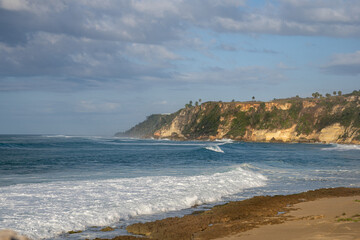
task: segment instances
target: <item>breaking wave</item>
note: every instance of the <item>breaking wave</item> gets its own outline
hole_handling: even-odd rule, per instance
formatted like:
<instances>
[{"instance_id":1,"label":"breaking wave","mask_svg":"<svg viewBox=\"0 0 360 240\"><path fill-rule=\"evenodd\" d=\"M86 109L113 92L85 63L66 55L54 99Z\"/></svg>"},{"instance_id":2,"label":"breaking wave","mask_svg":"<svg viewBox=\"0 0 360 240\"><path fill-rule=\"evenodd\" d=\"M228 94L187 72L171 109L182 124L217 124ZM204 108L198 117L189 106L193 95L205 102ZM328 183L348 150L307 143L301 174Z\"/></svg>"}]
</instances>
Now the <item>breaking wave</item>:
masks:
<instances>
[{"instance_id":1,"label":"breaking wave","mask_svg":"<svg viewBox=\"0 0 360 240\"><path fill-rule=\"evenodd\" d=\"M335 144L331 145L332 146L326 148L322 148L322 150L331 151L341 151L356 150L360 150L360 145L352 145L338 144Z\"/></svg>"},{"instance_id":2,"label":"breaking wave","mask_svg":"<svg viewBox=\"0 0 360 240\"><path fill-rule=\"evenodd\" d=\"M211 146L206 146L205 149L216 152L223 153L225 152L218 146L220 145L209 145Z\"/></svg>"},{"instance_id":3,"label":"breaking wave","mask_svg":"<svg viewBox=\"0 0 360 240\"><path fill-rule=\"evenodd\" d=\"M201 175L181 177L169 176L156 176L90 181L56 182L33 184L19 184L0 188L0 210L1 214L0 225L4 228L11 228L34 239L51 238L59 234L72 230L82 230L90 226L104 226L139 215L174 211L205 203L220 201L223 197L238 193L247 188L264 186L267 178L255 172L238 167L230 171L208 175Z\"/></svg>"}]
</instances>

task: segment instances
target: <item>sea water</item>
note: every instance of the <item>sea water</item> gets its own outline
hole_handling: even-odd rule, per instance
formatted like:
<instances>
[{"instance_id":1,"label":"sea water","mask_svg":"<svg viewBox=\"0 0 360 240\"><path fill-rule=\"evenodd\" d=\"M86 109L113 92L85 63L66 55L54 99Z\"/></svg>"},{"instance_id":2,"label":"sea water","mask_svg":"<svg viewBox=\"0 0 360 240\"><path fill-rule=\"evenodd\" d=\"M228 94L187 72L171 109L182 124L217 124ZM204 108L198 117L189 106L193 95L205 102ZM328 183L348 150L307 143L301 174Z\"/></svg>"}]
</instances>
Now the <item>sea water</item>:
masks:
<instances>
[{"instance_id":1,"label":"sea water","mask_svg":"<svg viewBox=\"0 0 360 240\"><path fill-rule=\"evenodd\" d=\"M204 141L179 142L166 140L146 140L118 138L51 135L0 135L0 229L12 229L33 239L80 239L100 237L113 237L120 234L127 234L125 228L131 223L149 221L174 216L180 216L218 204L233 200L239 200L258 195L288 194L326 187L360 187L360 145L317 144L244 143L224 139L212 142ZM113 226L116 231L105 233L99 231L103 226ZM83 232L75 234L67 234L70 230Z\"/></svg>"}]
</instances>

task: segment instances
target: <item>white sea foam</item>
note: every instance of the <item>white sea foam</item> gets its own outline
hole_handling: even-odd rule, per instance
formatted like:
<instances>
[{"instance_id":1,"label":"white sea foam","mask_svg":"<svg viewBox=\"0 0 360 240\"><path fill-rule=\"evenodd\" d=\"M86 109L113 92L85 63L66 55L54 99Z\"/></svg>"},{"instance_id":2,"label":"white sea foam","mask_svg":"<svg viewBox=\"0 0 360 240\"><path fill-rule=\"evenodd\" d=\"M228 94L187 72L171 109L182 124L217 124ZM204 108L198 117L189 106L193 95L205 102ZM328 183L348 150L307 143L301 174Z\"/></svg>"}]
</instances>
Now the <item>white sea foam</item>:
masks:
<instances>
[{"instance_id":1,"label":"white sea foam","mask_svg":"<svg viewBox=\"0 0 360 240\"><path fill-rule=\"evenodd\" d=\"M217 173L210 175L202 175L182 177L168 176L157 176L91 181L57 182L34 184L22 184L4 187L0 188L0 228L11 228L34 239L51 238L61 233L73 230L82 230L90 226L103 226L111 224L123 219L127 219L133 216L185 209L197 204L220 201L222 197L237 193L247 188L264 186L267 180L263 175L238 167L227 172Z\"/></svg>"},{"instance_id":2,"label":"white sea foam","mask_svg":"<svg viewBox=\"0 0 360 240\"><path fill-rule=\"evenodd\" d=\"M183 143L171 142L170 140L166 140L164 141L146 142L140 142L142 143L137 142L133 142L129 141L126 142L102 141L97 142L103 144L116 145L127 145L146 146L187 146L206 146L206 144L202 143Z\"/></svg>"},{"instance_id":3,"label":"white sea foam","mask_svg":"<svg viewBox=\"0 0 360 240\"><path fill-rule=\"evenodd\" d=\"M360 150L360 145L352 145L338 144L335 144L331 145L331 147L323 148L322 149L322 150L331 151L333 150L338 151L356 150Z\"/></svg>"},{"instance_id":4,"label":"white sea foam","mask_svg":"<svg viewBox=\"0 0 360 240\"><path fill-rule=\"evenodd\" d=\"M69 138L72 136L60 135L44 135L41 137L54 138Z\"/></svg>"},{"instance_id":5,"label":"white sea foam","mask_svg":"<svg viewBox=\"0 0 360 240\"><path fill-rule=\"evenodd\" d=\"M225 144L226 143L231 143L235 142L231 139L224 138L222 139L217 139L214 141L218 142L221 142Z\"/></svg>"},{"instance_id":6,"label":"white sea foam","mask_svg":"<svg viewBox=\"0 0 360 240\"><path fill-rule=\"evenodd\" d=\"M209 150L221 153L225 153L224 152L218 145L211 145L204 147Z\"/></svg>"}]
</instances>

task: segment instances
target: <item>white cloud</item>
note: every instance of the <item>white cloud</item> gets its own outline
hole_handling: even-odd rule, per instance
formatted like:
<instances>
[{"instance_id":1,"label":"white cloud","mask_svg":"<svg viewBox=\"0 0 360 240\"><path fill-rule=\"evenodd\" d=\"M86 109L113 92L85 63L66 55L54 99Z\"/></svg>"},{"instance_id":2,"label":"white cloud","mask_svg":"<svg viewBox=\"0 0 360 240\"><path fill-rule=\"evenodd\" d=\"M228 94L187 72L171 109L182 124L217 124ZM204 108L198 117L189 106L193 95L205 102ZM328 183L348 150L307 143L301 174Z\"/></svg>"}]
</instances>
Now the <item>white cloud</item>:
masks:
<instances>
[{"instance_id":1,"label":"white cloud","mask_svg":"<svg viewBox=\"0 0 360 240\"><path fill-rule=\"evenodd\" d=\"M111 102L95 102L91 100L83 100L74 105L76 106L75 109L76 112L85 113L107 113L114 112L120 109L121 105L119 103Z\"/></svg>"},{"instance_id":2,"label":"white cloud","mask_svg":"<svg viewBox=\"0 0 360 240\"><path fill-rule=\"evenodd\" d=\"M178 15L179 13L179 5L181 5L182 1L180 0L174 0L170 1L166 0L155 0L149 1L145 0L132 0L131 3L132 7L137 11L141 13L149 14L156 17L161 17L161 18L167 15L172 14Z\"/></svg>"},{"instance_id":3,"label":"white cloud","mask_svg":"<svg viewBox=\"0 0 360 240\"><path fill-rule=\"evenodd\" d=\"M155 105L166 105L169 103L165 100L161 100L163 101L159 101L152 103Z\"/></svg>"},{"instance_id":4,"label":"white cloud","mask_svg":"<svg viewBox=\"0 0 360 240\"><path fill-rule=\"evenodd\" d=\"M215 6L227 6L238 7L246 5L246 0L209 0L209 2Z\"/></svg>"},{"instance_id":5,"label":"white cloud","mask_svg":"<svg viewBox=\"0 0 360 240\"><path fill-rule=\"evenodd\" d=\"M281 62L277 64L277 68L283 70L294 70L297 68L289 66L286 64L282 62Z\"/></svg>"},{"instance_id":6,"label":"white cloud","mask_svg":"<svg viewBox=\"0 0 360 240\"><path fill-rule=\"evenodd\" d=\"M329 73L331 73L343 75L359 75L360 73L360 51L357 51L353 53L339 54L334 55L328 63L322 67L322 69Z\"/></svg>"},{"instance_id":7,"label":"white cloud","mask_svg":"<svg viewBox=\"0 0 360 240\"><path fill-rule=\"evenodd\" d=\"M289 17L298 21L305 22L311 22L334 23L352 23L355 21L359 21L360 17L359 16L360 7L357 0L280 0L284 14ZM289 13L285 14L285 10Z\"/></svg>"},{"instance_id":8,"label":"white cloud","mask_svg":"<svg viewBox=\"0 0 360 240\"><path fill-rule=\"evenodd\" d=\"M0 6L5 9L10 10L16 11L23 10L28 10L29 8L28 2L25 0L0 0Z\"/></svg>"},{"instance_id":9,"label":"white cloud","mask_svg":"<svg viewBox=\"0 0 360 240\"><path fill-rule=\"evenodd\" d=\"M280 19L276 19L261 15L254 14L250 14L244 18L237 20L230 18L223 17L219 17L215 18L215 23L225 30L239 32L243 32L266 33L279 33L281 29L282 24Z\"/></svg>"},{"instance_id":10,"label":"white cloud","mask_svg":"<svg viewBox=\"0 0 360 240\"><path fill-rule=\"evenodd\" d=\"M0 22L0 77L6 79L6 90L12 83L7 79L19 77L18 85L14 84L14 89L31 88L31 82L26 84L24 78L38 79L34 85L37 89L43 81L42 89L46 88L45 79L49 79L49 87L60 85L62 81L70 86L84 84L90 88L104 86L111 82L132 85L155 82L206 82L206 78L214 82L218 79L225 82L248 81L252 82L261 81L267 77L271 79L280 79L284 77L278 71L288 69L283 65L273 70L261 68L256 69L247 68L202 72L195 72L191 62L201 54L212 61L217 57L211 51L216 48L231 51L240 51L276 54L280 52L265 48L245 48L240 45L218 42L212 43L209 38L223 32L255 34L299 35L350 37L360 37L360 0L278 0L275 5L272 1L254 7L250 1L240 0L211 0L207 1L197 0L157 0L153 1L141 0L122 1L102 0L55 1L45 0L0 0L1 13L6 13ZM333 72L336 66L355 66L350 64L339 63L342 55L338 55L323 68ZM183 66L192 73L178 74ZM356 69L352 68L351 73L357 73Z\"/></svg>"},{"instance_id":11,"label":"white cloud","mask_svg":"<svg viewBox=\"0 0 360 240\"><path fill-rule=\"evenodd\" d=\"M175 79L180 82L183 82L191 84L214 84L218 85L229 84L244 84L248 85L255 84L274 84L279 83L287 79L285 75L280 71L264 67L258 66L249 66L245 67L239 67L231 69L215 68L200 72L192 72L179 75Z\"/></svg>"},{"instance_id":12,"label":"white cloud","mask_svg":"<svg viewBox=\"0 0 360 240\"><path fill-rule=\"evenodd\" d=\"M310 1L304 0L281 0L278 5L271 4L265 5L261 8L256 10L252 10L244 8L245 11L241 14L226 16L228 15L220 15L214 16L211 27L219 31L224 31L250 33L290 35L337 36L343 37L354 36L360 36L360 2L356 0L340 1L342 0L314 0Z\"/></svg>"},{"instance_id":13,"label":"white cloud","mask_svg":"<svg viewBox=\"0 0 360 240\"><path fill-rule=\"evenodd\" d=\"M130 55L131 56L136 56L140 58L138 59L143 59L149 61L149 62L160 61L175 60L182 59L177 55L170 51L165 47L163 46L150 44L146 44L132 43L133 44L129 44L126 48L126 53Z\"/></svg>"},{"instance_id":14,"label":"white cloud","mask_svg":"<svg viewBox=\"0 0 360 240\"><path fill-rule=\"evenodd\" d=\"M7 10L14 11L26 11L31 12L37 14L45 14L51 12L59 12L65 9L66 7L65 3L61 1L54 1L34 0L0 0L0 6L5 9Z\"/></svg>"}]
</instances>

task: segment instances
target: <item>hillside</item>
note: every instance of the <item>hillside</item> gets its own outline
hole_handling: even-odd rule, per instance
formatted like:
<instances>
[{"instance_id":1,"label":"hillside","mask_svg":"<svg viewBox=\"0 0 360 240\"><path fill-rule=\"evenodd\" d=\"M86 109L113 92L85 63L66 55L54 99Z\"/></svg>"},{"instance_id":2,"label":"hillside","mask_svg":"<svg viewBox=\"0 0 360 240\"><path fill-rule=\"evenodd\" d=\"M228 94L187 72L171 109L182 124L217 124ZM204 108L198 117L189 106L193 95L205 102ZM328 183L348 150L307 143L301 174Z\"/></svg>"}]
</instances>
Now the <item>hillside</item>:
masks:
<instances>
[{"instance_id":1,"label":"hillside","mask_svg":"<svg viewBox=\"0 0 360 240\"><path fill-rule=\"evenodd\" d=\"M187 105L186 107L172 114L165 115L159 114L151 115L144 121L124 133L117 133L116 136L122 136L146 138L167 138L177 140L211 140L227 138L244 141L271 142L312 142L360 144L360 90L352 93L341 96L330 96L324 97L316 95L312 98L301 98L297 97L286 99L275 100L268 102L206 102L196 106Z\"/></svg>"}]
</instances>

